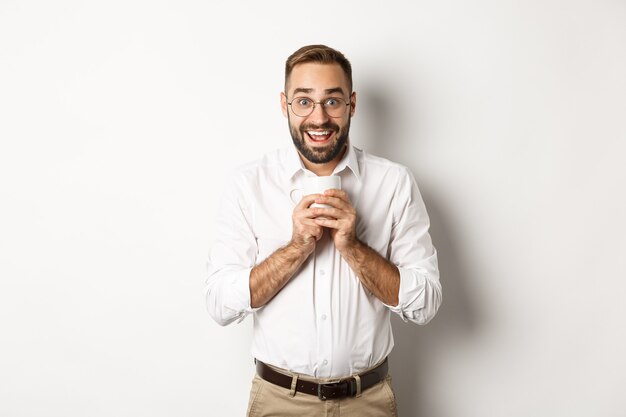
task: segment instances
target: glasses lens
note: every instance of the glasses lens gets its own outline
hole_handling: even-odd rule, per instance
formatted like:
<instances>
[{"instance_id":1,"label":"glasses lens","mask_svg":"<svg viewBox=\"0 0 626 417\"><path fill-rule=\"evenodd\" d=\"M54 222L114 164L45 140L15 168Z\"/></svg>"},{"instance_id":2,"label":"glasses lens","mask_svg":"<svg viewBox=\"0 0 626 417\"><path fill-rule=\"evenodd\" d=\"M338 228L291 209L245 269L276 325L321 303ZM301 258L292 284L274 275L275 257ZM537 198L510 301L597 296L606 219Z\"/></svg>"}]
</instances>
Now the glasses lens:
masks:
<instances>
[{"instance_id":1,"label":"glasses lens","mask_svg":"<svg viewBox=\"0 0 626 417\"><path fill-rule=\"evenodd\" d=\"M297 97L292 100L291 106L294 113L298 116L304 117L309 115L313 110L315 104L312 99L305 97Z\"/></svg>"},{"instance_id":2,"label":"glasses lens","mask_svg":"<svg viewBox=\"0 0 626 417\"><path fill-rule=\"evenodd\" d=\"M346 102L339 98L328 98L323 102L323 106L328 115L335 118L343 116L345 112L346 108Z\"/></svg>"}]
</instances>

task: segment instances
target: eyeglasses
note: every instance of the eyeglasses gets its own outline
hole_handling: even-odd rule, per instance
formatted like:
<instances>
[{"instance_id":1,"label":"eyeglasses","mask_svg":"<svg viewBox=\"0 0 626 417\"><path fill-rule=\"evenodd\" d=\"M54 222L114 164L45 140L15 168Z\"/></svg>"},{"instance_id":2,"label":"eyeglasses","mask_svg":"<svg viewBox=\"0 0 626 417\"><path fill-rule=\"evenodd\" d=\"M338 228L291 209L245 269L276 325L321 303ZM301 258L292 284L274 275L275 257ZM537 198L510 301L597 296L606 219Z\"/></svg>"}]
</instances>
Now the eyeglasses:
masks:
<instances>
[{"instance_id":1,"label":"eyeglasses","mask_svg":"<svg viewBox=\"0 0 626 417\"><path fill-rule=\"evenodd\" d=\"M309 116L314 110L316 105L320 104L329 117L338 118L343 116L350 105L344 99L338 98L329 98L317 102L308 97L298 97L287 103L287 104L291 106L293 112L296 116L303 117Z\"/></svg>"}]
</instances>

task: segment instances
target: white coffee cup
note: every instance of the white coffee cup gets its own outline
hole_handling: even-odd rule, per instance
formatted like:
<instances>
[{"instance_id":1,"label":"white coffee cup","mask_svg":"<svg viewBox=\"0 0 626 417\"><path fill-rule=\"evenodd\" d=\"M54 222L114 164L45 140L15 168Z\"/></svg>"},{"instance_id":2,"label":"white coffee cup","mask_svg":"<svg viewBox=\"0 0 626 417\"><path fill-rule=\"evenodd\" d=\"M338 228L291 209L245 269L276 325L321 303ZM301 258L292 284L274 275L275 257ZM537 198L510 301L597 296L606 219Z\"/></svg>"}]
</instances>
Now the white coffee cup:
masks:
<instances>
[{"instance_id":1,"label":"white coffee cup","mask_svg":"<svg viewBox=\"0 0 626 417\"><path fill-rule=\"evenodd\" d=\"M305 177L303 180L303 195L319 194L323 194L325 190L332 189L341 189L341 177L334 175L332 176L323 176ZM315 203L310 206L313 207L330 208L330 206L323 204L319 204Z\"/></svg>"}]
</instances>

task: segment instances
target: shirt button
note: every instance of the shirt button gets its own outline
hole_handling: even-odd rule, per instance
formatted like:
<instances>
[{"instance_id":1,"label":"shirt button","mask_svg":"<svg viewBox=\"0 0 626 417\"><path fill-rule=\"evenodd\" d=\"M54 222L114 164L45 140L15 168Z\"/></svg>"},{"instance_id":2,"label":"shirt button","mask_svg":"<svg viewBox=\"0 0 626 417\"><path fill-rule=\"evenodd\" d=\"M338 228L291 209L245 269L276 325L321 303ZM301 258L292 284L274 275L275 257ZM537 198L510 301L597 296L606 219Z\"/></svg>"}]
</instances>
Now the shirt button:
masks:
<instances>
[{"instance_id":1,"label":"shirt button","mask_svg":"<svg viewBox=\"0 0 626 417\"><path fill-rule=\"evenodd\" d=\"M328 364L328 361L326 360L324 360L323 363L324 366Z\"/></svg>"},{"instance_id":2,"label":"shirt button","mask_svg":"<svg viewBox=\"0 0 626 417\"><path fill-rule=\"evenodd\" d=\"M323 275L325 275L325 271L324 270L320 270L320 274Z\"/></svg>"},{"instance_id":3,"label":"shirt button","mask_svg":"<svg viewBox=\"0 0 626 417\"><path fill-rule=\"evenodd\" d=\"M322 314L321 318L323 319L321 320L326 320L327 317L326 314Z\"/></svg>"}]
</instances>

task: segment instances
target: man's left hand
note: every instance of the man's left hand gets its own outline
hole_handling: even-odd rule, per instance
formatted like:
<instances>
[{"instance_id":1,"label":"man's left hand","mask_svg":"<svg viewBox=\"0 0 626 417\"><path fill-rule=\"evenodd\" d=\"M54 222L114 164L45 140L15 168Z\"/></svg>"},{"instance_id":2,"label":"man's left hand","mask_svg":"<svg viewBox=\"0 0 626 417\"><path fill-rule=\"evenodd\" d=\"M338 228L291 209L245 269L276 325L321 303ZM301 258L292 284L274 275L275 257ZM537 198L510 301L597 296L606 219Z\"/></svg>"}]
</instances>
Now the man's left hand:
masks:
<instances>
[{"instance_id":1,"label":"man's left hand","mask_svg":"<svg viewBox=\"0 0 626 417\"><path fill-rule=\"evenodd\" d=\"M315 203L328 205L331 208L313 208L314 213L317 217L314 221L319 225L329 228L336 248L340 253L354 245L358 242L356 235L356 225L357 219L356 212L346 192L342 190L335 189L325 190L324 195L321 195L315 199Z\"/></svg>"}]
</instances>

